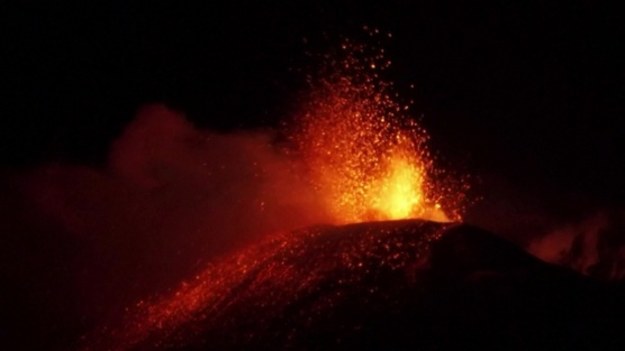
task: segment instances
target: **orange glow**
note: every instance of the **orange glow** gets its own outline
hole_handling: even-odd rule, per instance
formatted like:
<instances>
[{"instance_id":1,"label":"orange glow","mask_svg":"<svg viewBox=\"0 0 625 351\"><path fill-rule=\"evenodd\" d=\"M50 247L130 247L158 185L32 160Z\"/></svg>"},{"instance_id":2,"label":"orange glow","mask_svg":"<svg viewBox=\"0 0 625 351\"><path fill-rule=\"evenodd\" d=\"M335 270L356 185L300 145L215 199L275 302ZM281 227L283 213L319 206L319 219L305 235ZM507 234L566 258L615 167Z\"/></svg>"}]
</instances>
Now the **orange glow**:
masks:
<instances>
[{"instance_id":1,"label":"orange glow","mask_svg":"<svg viewBox=\"0 0 625 351\"><path fill-rule=\"evenodd\" d=\"M427 148L428 134L408 114L410 104L401 104L388 83L379 78L379 72L388 68L390 63L379 50L344 40L337 55L324 56L325 67L309 79L310 89L292 128L290 138L294 145L294 159L304 159L305 171L300 175L314 186L315 194L336 224L418 218L439 222L460 221L466 183L449 183L442 172L434 168L433 158ZM327 304L338 304L343 298L340 287L359 286L361 277L375 276L377 271L405 269L428 256L430 242L438 239L449 225L426 222L379 222L340 228L330 227L313 227L289 233L277 233L265 241L215 263L169 295L150 301L138 303L120 330L104 330L102 349L135 349L142 345L171 346L196 332L195 328L181 328L196 323L217 330L226 323L251 319L262 326L264 315L273 315L292 307L293 299L319 294L318 286L336 286L336 294L328 294ZM326 310L316 304L310 304L312 309L307 316L317 316ZM174 344L159 344L168 338L174 339ZM253 313L239 307L254 306ZM368 293L376 294L375 286Z\"/></svg>"},{"instance_id":2,"label":"orange glow","mask_svg":"<svg viewBox=\"0 0 625 351\"><path fill-rule=\"evenodd\" d=\"M448 198L462 195L443 191L434 178L436 174L431 157L426 145L428 137L423 129L406 114L410 106L398 103L397 95L392 93L392 84L381 80L379 73L389 67L390 61L386 60L382 49L377 50L345 40L341 46L342 51L328 60L326 67L320 71L321 78L310 80L311 92L296 123L298 131L294 139L307 163L312 181L320 197L333 218L339 223L417 218L439 221L460 220L459 209L442 207L441 202L455 203Z\"/></svg>"},{"instance_id":3,"label":"orange glow","mask_svg":"<svg viewBox=\"0 0 625 351\"><path fill-rule=\"evenodd\" d=\"M388 167L389 174L382 178L380 182L376 187L380 192L374 203L375 208L390 219L396 219L409 218L413 213L424 201L423 186L423 176L424 170L412 164L408 160L392 157Z\"/></svg>"}]
</instances>

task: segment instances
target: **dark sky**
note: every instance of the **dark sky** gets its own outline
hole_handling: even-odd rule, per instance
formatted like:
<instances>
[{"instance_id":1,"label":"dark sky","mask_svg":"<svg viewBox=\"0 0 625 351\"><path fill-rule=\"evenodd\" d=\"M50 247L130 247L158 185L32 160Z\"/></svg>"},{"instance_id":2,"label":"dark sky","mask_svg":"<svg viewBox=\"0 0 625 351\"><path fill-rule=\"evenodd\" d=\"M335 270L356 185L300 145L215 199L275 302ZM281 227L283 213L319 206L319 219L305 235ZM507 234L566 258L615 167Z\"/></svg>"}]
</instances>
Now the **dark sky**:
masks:
<instances>
[{"instance_id":1,"label":"dark sky","mask_svg":"<svg viewBox=\"0 0 625 351\"><path fill-rule=\"evenodd\" d=\"M161 101L184 112L199 126L224 130L276 125L293 108L295 92L303 86L302 74L296 72L309 65L305 50L323 50L333 42L322 38L354 35L364 23L395 34L388 46L394 65L389 78L396 81L400 94L416 101L415 110L432 135L434 148L452 162L459 161L474 174L495 173L515 183L542 184L538 187L571 189L598 197L604 202L621 202L625 194L621 181L625 173L620 150L625 148L621 119L625 112L625 87L622 12L591 1L568 1L564 6L546 1L490 1L481 3L440 1L426 2L394 0L366 6L363 1L305 4L297 2L274 3L229 1L224 6L211 1L193 3L171 1L131 2L126 1L53 3L21 0L3 6L3 70L2 139L3 164L8 167L30 166L49 161L100 164L106 159L109 145L144 102ZM405 88L414 82L416 90Z\"/></svg>"}]
</instances>

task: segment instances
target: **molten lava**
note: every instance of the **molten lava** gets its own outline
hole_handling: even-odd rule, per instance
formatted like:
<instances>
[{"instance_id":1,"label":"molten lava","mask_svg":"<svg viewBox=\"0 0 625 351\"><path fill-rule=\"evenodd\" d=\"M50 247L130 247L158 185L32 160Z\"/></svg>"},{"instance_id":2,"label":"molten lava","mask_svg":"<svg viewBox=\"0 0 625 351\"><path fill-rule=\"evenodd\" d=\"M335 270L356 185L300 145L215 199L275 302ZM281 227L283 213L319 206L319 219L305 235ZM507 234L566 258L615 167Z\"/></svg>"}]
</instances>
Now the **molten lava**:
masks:
<instances>
[{"instance_id":1,"label":"molten lava","mask_svg":"<svg viewBox=\"0 0 625 351\"><path fill-rule=\"evenodd\" d=\"M321 77L311 77L309 81L311 89L298 120L294 140L307 163L310 178L321 200L337 223L347 223L380 220L419 218L443 222L461 219L457 199L462 196L459 192L453 193L436 181L432 158L426 146L427 134L407 113L410 105L401 105L391 90L392 84L382 80L379 73L389 67L390 63L385 57L383 49L374 49L345 40L341 46L341 51L331 58L325 57L325 67L320 70Z\"/></svg>"}]
</instances>

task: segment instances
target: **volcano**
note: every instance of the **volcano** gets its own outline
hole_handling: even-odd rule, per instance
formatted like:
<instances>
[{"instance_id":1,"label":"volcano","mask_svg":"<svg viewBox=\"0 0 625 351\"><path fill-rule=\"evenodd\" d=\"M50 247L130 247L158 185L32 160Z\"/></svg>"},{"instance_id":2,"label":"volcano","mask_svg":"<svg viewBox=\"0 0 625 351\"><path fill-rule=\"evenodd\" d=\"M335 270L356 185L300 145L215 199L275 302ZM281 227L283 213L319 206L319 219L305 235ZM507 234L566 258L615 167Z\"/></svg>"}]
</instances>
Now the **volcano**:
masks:
<instances>
[{"instance_id":1,"label":"volcano","mask_svg":"<svg viewBox=\"0 0 625 351\"><path fill-rule=\"evenodd\" d=\"M120 326L104 329L89 341L85 349L193 350L282 349L456 350L470 348L506 350L550 349L618 349L625 345L625 339L619 327L625 308L620 298L625 291L622 285L598 282L569 270L542 262L511 243L489 232L469 225L415 220L402 220L353 224L341 226L319 226L283 233L214 264L167 296L139 303Z\"/></svg>"}]
</instances>

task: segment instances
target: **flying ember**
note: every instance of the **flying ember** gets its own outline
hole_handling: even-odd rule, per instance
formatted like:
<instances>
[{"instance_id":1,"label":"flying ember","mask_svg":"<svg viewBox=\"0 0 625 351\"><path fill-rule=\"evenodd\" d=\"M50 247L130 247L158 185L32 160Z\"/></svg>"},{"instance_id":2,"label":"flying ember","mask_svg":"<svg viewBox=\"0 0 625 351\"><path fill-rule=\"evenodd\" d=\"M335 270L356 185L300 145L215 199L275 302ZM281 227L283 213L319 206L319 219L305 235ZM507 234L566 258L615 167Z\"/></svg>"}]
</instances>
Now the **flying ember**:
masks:
<instances>
[{"instance_id":1,"label":"flying ember","mask_svg":"<svg viewBox=\"0 0 625 351\"><path fill-rule=\"evenodd\" d=\"M318 194L337 222L341 223L418 218L444 222L460 219L459 199L463 195L451 191L434 177L442 173L434 169L433 161L426 144L428 137L424 129L408 116L409 105L402 105L392 90L392 83L382 80L381 73L391 65L383 50L344 39L337 54L324 56L324 64L318 75L309 77L310 93L299 116L294 139L299 151L307 162L309 175Z\"/></svg>"}]
</instances>

